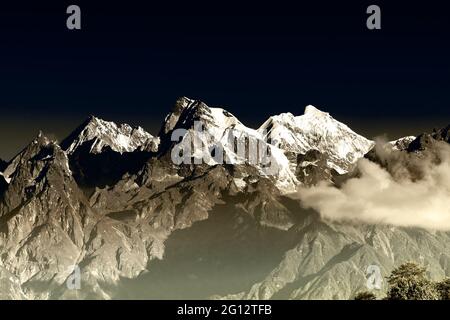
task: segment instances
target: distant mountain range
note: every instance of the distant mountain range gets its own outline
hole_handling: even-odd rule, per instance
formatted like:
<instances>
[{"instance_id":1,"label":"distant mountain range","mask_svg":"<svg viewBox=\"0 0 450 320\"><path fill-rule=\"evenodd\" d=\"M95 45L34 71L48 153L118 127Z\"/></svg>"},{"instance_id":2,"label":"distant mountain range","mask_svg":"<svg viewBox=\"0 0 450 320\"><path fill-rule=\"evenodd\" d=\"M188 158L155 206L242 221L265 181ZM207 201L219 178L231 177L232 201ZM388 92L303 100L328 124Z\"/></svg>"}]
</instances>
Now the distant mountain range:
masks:
<instances>
[{"instance_id":1,"label":"distant mountain range","mask_svg":"<svg viewBox=\"0 0 450 320\"><path fill-rule=\"evenodd\" d=\"M313 106L307 106L303 115L297 116L287 113L271 117L257 129L248 128L229 112L221 108L210 108L203 102L183 97L179 99L164 121L157 138L141 128L105 121L91 116L59 144L41 133L10 161L0 161L0 299L142 298L259 299L347 299L366 287L366 266L378 265L384 276L403 261L412 260L426 264L433 277L450 276L450 232L387 225L324 220L318 212L305 208L300 200L293 196L299 187L310 187L325 181L338 187L347 180L358 175L357 161L363 157L384 167L384 161L375 151L375 142L353 132L349 127ZM201 122L214 139L204 139L207 150L212 150L219 141L229 162L221 163L176 164L170 159L175 146L195 134L195 122ZM402 138L384 145L391 152L422 155L432 152L439 144L450 143L450 126L431 133ZM231 134L237 137L235 143L247 146L249 137L258 141L268 150L276 170L272 175L264 174L264 166L250 161L251 154L240 155L227 141ZM81 290L71 290L66 285L75 265L81 270ZM172 134L179 129L185 129L179 141L173 141Z\"/></svg>"}]
</instances>

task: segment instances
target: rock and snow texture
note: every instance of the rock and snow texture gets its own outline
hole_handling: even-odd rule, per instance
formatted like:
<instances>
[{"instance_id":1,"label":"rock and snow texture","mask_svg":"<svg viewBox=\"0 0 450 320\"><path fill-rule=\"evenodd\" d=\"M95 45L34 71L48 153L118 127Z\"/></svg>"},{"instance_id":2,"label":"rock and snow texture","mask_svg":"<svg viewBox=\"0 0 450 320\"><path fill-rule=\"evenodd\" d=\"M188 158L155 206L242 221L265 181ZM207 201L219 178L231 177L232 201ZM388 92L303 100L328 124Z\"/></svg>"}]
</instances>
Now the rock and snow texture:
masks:
<instances>
[{"instance_id":1,"label":"rock and snow texture","mask_svg":"<svg viewBox=\"0 0 450 320\"><path fill-rule=\"evenodd\" d=\"M250 164L257 168L262 175L270 176L283 193L295 192L297 186L301 183L296 174L298 170L296 160L297 155L304 154L310 150L317 150L327 157L326 164L340 174L348 172L354 163L372 147L372 142L358 135L345 125L335 120L327 113L321 111L312 106L307 106L304 115L295 117L290 113L281 114L270 118L257 130L245 126L233 115L224 109L209 107L203 102L183 97L178 100L173 110L165 119L158 138L154 137L139 127L133 128L126 124L119 125L93 117L91 117L60 144L69 155L73 154L83 146L87 146L91 154L99 154L107 147L120 153L142 150L169 154L176 143L172 141L172 135L176 129L185 129L186 132L181 140L186 147L198 138L201 143L201 149L198 144L196 149L191 151L192 157L210 165L221 164ZM196 134L199 128L206 134ZM197 123L201 123L201 127L194 127ZM191 137L188 141L185 136ZM163 142L160 147L160 138Z\"/></svg>"},{"instance_id":2,"label":"rock and snow texture","mask_svg":"<svg viewBox=\"0 0 450 320\"><path fill-rule=\"evenodd\" d=\"M391 141L388 143L392 146L393 150L400 151L407 150L410 143L416 139L416 137L414 136L406 136L393 141Z\"/></svg>"},{"instance_id":3,"label":"rock and snow texture","mask_svg":"<svg viewBox=\"0 0 450 320\"><path fill-rule=\"evenodd\" d=\"M175 108L166 118L161 133L167 140L170 133L179 128L183 128L189 131L186 135L193 136L194 126L195 121L200 121L209 134L201 139L203 144L208 150L212 150L218 141L223 147L227 163L236 164L259 162L255 166L260 170L261 174L267 173L277 180L276 184L283 193L293 192L300 183L296 174L297 166L297 156L306 154L309 150L316 150L323 154L327 159L326 163L330 169L334 169L340 174L346 173L353 168L355 162L370 150L374 146L373 142L357 134L347 126L334 119L327 113L321 111L312 106L307 106L303 115L296 117L290 113L285 113L271 117L257 130L246 127L237 118L227 111L221 108L211 108L202 102L185 98L179 99ZM250 150L249 141L257 142L253 145L261 144L255 148L258 152L254 159L249 159L250 152L245 151L243 156L236 149L239 144ZM261 152L264 148L269 149L268 158ZM215 164L214 159L210 159L209 165ZM201 154L193 154L192 156L201 158ZM265 162L269 158L270 166ZM234 141L229 137L237 137Z\"/></svg>"},{"instance_id":4,"label":"rock and snow texture","mask_svg":"<svg viewBox=\"0 0 450 320\"><path fill-rule=\"evenodd\" d=\"M231 164L236 165L249 164L258 169L261 175L269 176L276 181L277 187L284 193L294 192L296 186L299 182L289 167L289 161L282 150L267 143L259 131L246 127L231 113L221 108L211 108L202 102L185 98L180 98L173 111L167 116L161 132L162 136L161 140L169 140L173 132L178 129L186 129L176 142L180 141L186 151L196 137L201 143L202 149L197 148L191 152L192 156L210 165L221 164ZM203 130L204 134L198 134L199 129ZM216 153L209 157L213 149ZM167 150L170 151L174 144ZM196 123L202 126L196 127ZM208 155L205 160L204 154ZM224 156L215 157L220 154Z\"/></svg>"},{"instance_id":5,"label":"rock and snow texture","mask_svg":"<svg viewBox=\"0 0 450 320\"><path fill-rule=\"evenodd\" d=\"M309 105L305 109L304 115L296 116L290 113L285 113L275 116L270 117L258 130L260 133L264 133L266 138L273 144L283 150L300 154L304 154L308 151L314 149L324 154L328 157L328 165L340 174L345 173L352 169L354 163L371 149L375 143L357 134L344 124L337 121L327 113L319 110L313 106Z\"/></svg>"},{"instance_id":6,"label":"rock and snow texture","mask_svg":"<svg viewBox=\"0 0 450 320\"><path fill-rule=\"evenodd\" d=\"M176 299L213 297L259 299L347 299L366 287L365 270L369 264L379 265L384 277L403 261L414 260L427 266L433 278L438 279L450 274L450 232L367 224L339 223L323 219L315 210L303 208L301 202L284 194L300 183L307 187L323 180L332 181L333 171L345 172L372 147L372 142L358 135L326 113L309 106L303 115L296 117L289 113L271 117L258 130L250 129L223 108L210 108L200 101L181 97L163 125L158 139L141 129L90 118L59 145L41 134L8 163L0 162L0 299L46 299L171 298ZM218 141L224 143L224 153L234 165L207 164L175 165L169 157L176 143L170 139L175 129L186 129L182 138L193 133L195 121L201 121L214 138L207 137L202 141L210 149ZM262 142L268 138L273 145L266 144L280 169L274 177L267 175L260 165L251 163L248 154L243 156L227 143L231 133L246 146L250 137ZM392 143L394 152L414 152L419 162L424 149L450 142L450 126L430 134L404 138ZM111 167L131 163L140 164L136 172L128 171L109 184L87 188L76 179L77 174L95 171L101 176L112 173L104 170L106 160ZM74 265L81 267L82 290L70 292L64 284ZM134 286L141 286L143 291L136 291Z\"/></svg>"},{"instance_id":7,"label":"rock and snow texture","mask_svg":"<svg viewBox=\"0 0 450 320\"><path fill-rule=\"evenodd\" d=\"M57 143L44 136L42 132L39 132L38 136L24 149L9 162L4 170L2 174L7 183L11 183L17 173L17 170L26 164L29 160L26 155L29 149L33 147L36 148L49 148L54 146L57 148L61 149ZM62 165L69 175L70 171L68 163L68 158L66 154L61 151L61 153L64 157L64 161ZM42 160L52 160L52 154L46 154Z\"/></svg>"},{"instance_id":8,"label":"rock and snow texture","mask_svg":"<svg viewBox=\"0 0 450 320\"><path fill-rule=\"evenodd\" d=\"M105 147L110 147L112 150L120 153L131 152L138 150L142 150L155 152L160 141L140 127L133 128L127 124L122 124L118 125L114 122L110 122L91 116L86 122L77 129L66 139L61 144L68 154L72 154L79 148L85 144L90 143L90 153L97 154L101 153Z\"/></svg>"}]
</instances>

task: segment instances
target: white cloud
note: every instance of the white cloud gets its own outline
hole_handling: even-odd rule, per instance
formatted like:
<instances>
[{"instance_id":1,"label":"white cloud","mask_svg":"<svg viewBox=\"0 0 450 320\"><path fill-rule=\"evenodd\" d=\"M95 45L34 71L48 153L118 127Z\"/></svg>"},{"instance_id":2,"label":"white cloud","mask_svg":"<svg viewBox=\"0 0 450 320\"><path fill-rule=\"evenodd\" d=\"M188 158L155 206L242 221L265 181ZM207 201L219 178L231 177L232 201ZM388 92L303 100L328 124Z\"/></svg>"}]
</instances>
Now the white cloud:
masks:
<instances>
[{"instance_id":1,"label":"white cloud","mask_svg":"<svg viewBox=\"0 0 450 320\"><path fill-rule=\"evenodd\" d=\"M421 154L409 154L405 152L394 152L381 146L386 144L377 144L376 151L379 158L385 165L386 169L377 164L366 159L362 159L358 162L359 176L348 180L339 188L328 183L322 183L312 188L302 188L298 189L298 195L305 207L313 208L319 212L323 218L341 221L356 221L375 224L380 223L401 226L412 226L440 230L450 230L450 146L445 143L437 143L432 151L428 151Z\"/></svg>"}]
</instances>

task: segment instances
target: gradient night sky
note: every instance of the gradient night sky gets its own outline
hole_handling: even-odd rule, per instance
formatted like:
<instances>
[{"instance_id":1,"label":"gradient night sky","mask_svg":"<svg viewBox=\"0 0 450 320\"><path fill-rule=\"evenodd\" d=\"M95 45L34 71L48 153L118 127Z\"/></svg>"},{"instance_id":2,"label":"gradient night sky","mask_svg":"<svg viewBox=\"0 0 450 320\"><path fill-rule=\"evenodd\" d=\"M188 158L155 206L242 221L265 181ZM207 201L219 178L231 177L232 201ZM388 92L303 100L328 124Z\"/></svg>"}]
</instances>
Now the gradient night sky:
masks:
<instances>
[{"instance_id":1,"label":"gradient night sky","mask_svg":"<svg viewBox=\"0 0 450 320\"><path fill-rule=\"evenodd\" d=\"M356 131L369 137L386 133L391 138L427 131L450 123L450 34L448 10L438 5L389 4L370 2L315 1L316 5L287 6L281 2L263 6L256 2L246 5L215 1L194 4L189 1L142 5L129 0L120 5L107 2L102 5L75 0L70 2L64 1L51 5L36 1L29 5L0 5L0 158L10 158L28 143L40 129L60 140L91 114L110 120L140 125L156 135L163 119L178 97L184 95L202 100L211 106L223 106L247 125L257 127L270 115L288 111L297 115L302 114L305 106L312 104L346 123ZM66 6L77 3L82 8L82 31L66 30ZM366 29L367 5L380 4L382 11L382 31L370 31Z\"/></svg>"}]
</instances>

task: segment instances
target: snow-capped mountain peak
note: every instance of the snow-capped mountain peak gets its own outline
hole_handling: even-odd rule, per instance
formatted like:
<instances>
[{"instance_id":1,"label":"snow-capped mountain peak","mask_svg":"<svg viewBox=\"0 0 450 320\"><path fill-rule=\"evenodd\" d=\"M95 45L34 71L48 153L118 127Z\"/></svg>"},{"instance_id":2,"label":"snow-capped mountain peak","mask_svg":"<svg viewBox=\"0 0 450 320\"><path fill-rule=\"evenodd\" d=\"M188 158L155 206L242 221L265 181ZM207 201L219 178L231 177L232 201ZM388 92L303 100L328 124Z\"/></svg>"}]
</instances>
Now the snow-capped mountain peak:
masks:
<instances>
[{"instance_id":1,"label":"snow-capped mountain peak","mask_svg":"<svg viewBox=\"0 0 450 320\"><path fill-rule=\"evenodd\" d=\"M344 124L336 120L328 113L322 111L311 105L306 106L303 115L295 116L289 112L270 117L258 130L246 127L234 116L224 109L216 107L212 108L200 101L183 97L178 100L172 112L168 115L161 131L161 137L166 141L170 140L169 134L177 129L186 129L189 135L193 134L195 122L200 121L203 126L203 130L207 130L210 138L203 138L202 143L209 148L213 147L219 140L223 146L226 154L235 164L244 163L249 159L242 159L234 152L235 147L228 142L231 134L240 141L246 137L254 138L259 141L264 141L270 150L273 160L276 164L278 174L274 176L278 181L277 186L286 192L292 191L299 182L296 177L297 159L295 155L304 154L311 150L316 150L323 154L326 159L327 166L341 174L345 173L352 169L356 161L369 151L373 147L373 142L357 134ZM194 158L199 155L193 154Z\"/></svg>"},{"instance_id":2,"label":"snow-capped mountain peak","mask_svg":"<svg viewBox=\"0 0 450 320\"><path fill-rule=\"evenodd\" d=\"M314 149L329 156L328 165L340 173L344 173L348 171L356 161L371 149L373 142L357 134L344 124L336 120L328 113L322 111L311 105L305 108L304 114L299 116L294 116L290 113L286 113L271 117L257 130L261 133L273 144L281 149L290 152L305 154L309 150Z\"/></svg>"},{"instance_id":3,"label":"snow-capped mountain peak","mask_svg":"<svg viewBox=\"0 0 450 320\"><path fill-rule=\"evenodd\" d=\"M406 136L393 141L390 141L389 144L392 148L393 150L398 151L407 150L408 147L410 143L416 139L416 137L414 136Z\"/></svg>"},{"instance_id":4,"label":"snow-capped mountain peak","mask_svg":"<svg viewBox=\"0 0 450 320\"><path fill-rule=\"evenodd\" d=\"M200 121L208 130L221 129L222 132L227 128L233 127L237 129L246 131L249 130L254 130L246 127L232 114L224 109L216 107L210 107L198 100L194 100L186 97L183 97L178 99L172 112L167 115L160 134L166 134L173 130L178 128L189 129L194 126L195 121Z\"/></svg>"},{"instance_id":5,"label":"snow-capped mountain peak","mask_svg":"<svg viewBox=\"0 0 450 320\"><path fill-rule=\"evenodd\" d=\"M61 144L63 148L68 154L72 154L80 147L86 143L90 143L90 148L89 152L95 154L101 153L105 147L109 147L114 151L121 153L128 152L132 152L136 150L141 150L156 151L157 147L159 143L159 139L154 137L149 133L140 127L132 127L127 124L118 124L100 119L94 116L90 116L82 125L69 135Z\"/></svg>"},{"instance_id":6,"label":"snow-capped mountain peak","mask_svg":"<svg viewBox=\"0 0 450 320\"><path fill-rule=\"evenodd\" d=\"M329 113L325 112L324 112L320 110L314 106L313 105L309 105L305 107L304 115L307 116L320 117L324 117L329 116Z\"/></svg>"},{"instance_id":7,"label":"snow-capped mountain peak","mask_svg":"<svg viewBox=\"0 0 450 320\"><path fill-rule=\"evenodd\" d=\"M11 182L16 172L17 168L26 163L29 163L31 158L35 161L53 161L56 153L58 153L59 159L59 163L64 171L68 173L70 172L67 155L63 152L57 142L52 140L39 131L39 132L35 139L28 144L23 150L10 161L2 174L3 177L7 183ZM33 172L35 174L37 170L36 166Z\"/></svg>"},{"instance_id":8,"label":"snow-capped mountain peak","mask_svg":"<svg viewBox=\"0 0 450 320\"><path fill-rule=\"evenodd\" d=\"M203 150L192 150L192 158L202 158L205 150L212 150L218 145L222 145L224 157L223 162L230 164L250 164L260 171L263 176L268 172L264 169L266 164L260 163L256 160L257 155L250 155L247 149L243 154L236 151L238 145L249 147L248 146L249 139L256 144L261 143L270 148L271 160L271 177L276 180L277 187L283 192L293 192L297 183L295 176L289 169L289 162L282 150L274 146L270 146L263 140L263 136L256 130L248 127L243 124L232 114L223 108L215 107L210 107L200 101L183 97L178 100L172 112L167 116L162 128L161 133L162 141L167 142L172 138L168 136L175 130L180 129L187 130L183 135L182 145L184 143L186 149L190 149L191 141L185 138L192 137L197 133L196 123L200 122L202 126L202 134L196 135L202 142ZM174 144L168 144L169 150L160 150L163 152L170 152ZM208 159L208 164L212 165L216 164L215 159Z\"/></svg>"}]
</instances>

